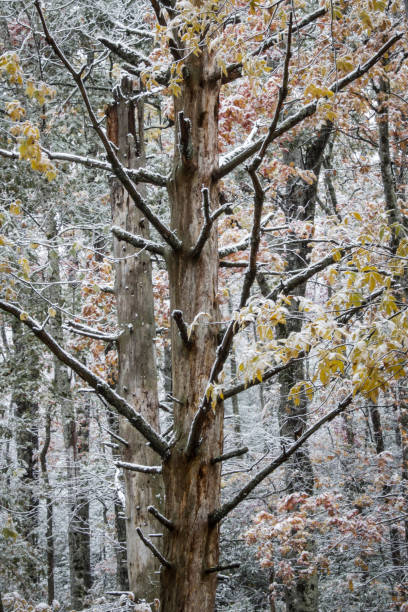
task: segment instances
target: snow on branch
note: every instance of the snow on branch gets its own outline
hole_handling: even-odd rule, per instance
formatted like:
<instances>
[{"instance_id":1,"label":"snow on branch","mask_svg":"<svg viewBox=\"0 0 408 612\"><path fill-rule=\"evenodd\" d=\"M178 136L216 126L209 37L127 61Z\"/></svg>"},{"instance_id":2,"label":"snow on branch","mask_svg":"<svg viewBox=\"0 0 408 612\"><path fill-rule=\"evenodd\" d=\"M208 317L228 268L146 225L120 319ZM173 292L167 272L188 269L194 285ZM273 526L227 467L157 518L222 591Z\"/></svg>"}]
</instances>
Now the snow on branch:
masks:
<instances>
[{"instance_id":1,"label":"snow on branch","mask_svg":"<svg viewBox=\"0 0 408 612\"><path fill-rule=\"evenodd\" d=\"M123 185L138 208L146 217L166 242L175 250L181 249L181 242L176 236L154 213L141 196L135 187L126 170L118 158L113 144L109 140L96 115L92 107L82 76L82 70L76 71L59 46L49 31L45 19L39 0L35 0L34 4L40 18L46 41L71 75L76 84L81 95L91 122L94 129L105 149L108 160L112 167L112 171Z\"/></svg>"},{"instance_id":2,"label":"snow on branch","mask_svg":"<svg viewBox=\"0 0 408 612\"><path fill-rule=\"evenodd\" d=\"M115 464L118 468L120 468L132 471L149 474L160 474L162 471L162 467L160 466L141 465L137 464L120 461L116 461Z\"/></svg>"},{"instance_id":3,"label":"snow on branch","mask_svg":"<svg viewBox=\"0 0 408 612\"><path fill-rule=\"evenodd\" d=\"M333 83L328 89L334 93L337 93L369 71L393 45L403 37L403 33L397 32L366 62L361 66L359 66L344 77ZM261 148L264 138L258 138L257 140L247 145L242 145L229 153L222 159L219 168L213 174L213 179L218 180L224 177L248 159ZM270 137L269 144L278 137L284 134L307 118L311 116L316 112L318 105L318 99L304 106L297 112L293 114L281 123L273 132Z\"/></svg>"},{"instance_id":4,"label":"snow on branch","mask_svg":"<svg viewBox=\"0 0 408 612\"><path fill-rule=\"evenodd\" d=\"M165 251L164 246L131 233L117 226L113 226L111 229L112 233L120 240L128 243L135 247L146 250L150 252L155 253L159 255L164 256Z\"/></svg>"},{"instance_id":5,"label":"snow on branch","mask_svg":"<svg viewBox=\"0 0 408 612\"><path fill-rule=\"evenodd\" d=\"M130 48L123 44L109 39L104 37L99 37L98 40L111 51L122 59L128 62L133 66L137 66L141 63L143 63L147 66L151 66L152 64L151 60L146 56L138 51Z\"/></svg>"},{"instance_id":6,"label":"snow on branch","mask_svg":"<svg viewBox=\"0 0 408 612\"><path fill-rule=\"evenodd\" d=\"M69 367L97 393L102 398L130 422L132 426L140 432L150 444L153 449L163 458L169 457L170 449L166 442L150 425L141 414L136 411L129 403L112 389L107 382L95 374L81 362L60 346L56 340L35 320L20 308L13 304L4 300L0 300L0 309L12 315L23 322L46 347L63 363Z\"/></svg>"},{"instance_id":7,"label":"snow on branch","mask_svg":"<svg viewBox=\"0 0 408 612\"><path fill-rule=\"evenodd\" d=\"M52 160L74 163L109 172L113 172L112 165L102 160L69 153L51 151L41 146L42 151ZM140 182L162 187L166 187L168 178L145 168L136 169L124 169L130 178L135 184ZM6 158L18 160L21 159L18 151L11 151L4 149L0 149L0 156Z\"/></svg>"},{"instance_id":8,"label":"snow on branch","mask_svg":"<svg viewBox=\"0 0 408 612\"><path fill-rule=\"evenodd\" d=\"M224 518L248 496L263 480L279 468L283 464L317 431L325 424L330 422L344 411L352 403L353 395L349 394L339 403L337 407L318 420L316 423L306 430L302 436L287 449L284 449L280 455L276 458L267 466L261 470L229 501L225 503L218 509L213 512L209 515L209 522L211 526L214 526Z\"/></svg>"}]
</instances>

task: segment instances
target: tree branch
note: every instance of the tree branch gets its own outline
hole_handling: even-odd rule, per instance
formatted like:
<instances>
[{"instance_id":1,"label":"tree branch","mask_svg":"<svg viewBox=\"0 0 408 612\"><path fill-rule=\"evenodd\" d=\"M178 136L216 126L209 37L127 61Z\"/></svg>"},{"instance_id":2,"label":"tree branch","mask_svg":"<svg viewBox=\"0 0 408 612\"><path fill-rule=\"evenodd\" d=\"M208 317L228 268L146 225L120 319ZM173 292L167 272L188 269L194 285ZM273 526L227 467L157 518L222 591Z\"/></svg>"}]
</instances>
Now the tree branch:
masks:
<instances>
[{"instance_id":1,"label":"tree branch","mask_svg":"<svg viewBox=\"0 0 408 612\"><path fill-rule=\"evenodd\" d=\"M242 62L236 62L229 65L226 68L227 75L220 73L223 85L243 76L242 75L242 69L243 65ZM257 49L250 53L251 57L259 56L281 40L283 32L282 31L266 39ZM328 9L321 8L303 18L297 25L293 27L292 32L295 33L299 31L326 13Z\"/></svg>"},{"instance_id":2,"label":"tree branch","mask_svg":"<svg viewBox=\"0 0 408 612\"><path fill-rule=\"evenodd\" d=\"M249 171L254 188L255 193L254 198L254 208L250 244L249 260L247 269L244 278L240 301L239 308L243 308L250 294L250 291L256 277L257 265L257 259L261 236L261 218L265 195L255 169L250 168Z\"/></svg>"},{"instance_id":3,"label":"tree branch","mask_svg":"<svg viewBox=\"0 0 408 612\"><path fill-rule=\"evenodd\" d=\"M28 315L20 308L4 300L0 300L0 309L11 314L24 323L45 346L62 362L69 367L83 380L133 425L146 439L157 453L163 458L169 457L170 453L170 449L167 443L131 405L123 398L116 393L103 379L96 375L80 361L75 358L61 347L51 335L35 320Z\"/></svg>"},{"instance_id":4,"label":"tree branch","mask_svg":"<svg viewBox=\"0 0 408 612\"><path fill-rule=\"evenodd\" d=\"M199 237L198 237L196 245L192 248L191 253L191 257L198 257L200 254L206 242L209 237L211 229L215 219L225 210L225 206L220 207L212 216L210 213L210 203L209 192L208 188L204 187L202 189L202 205L203 217L204 221Z\"/></svg>"},{"instance_id":5,"label":"tree branch","mask_svg":"<svg viewBox=\"0 0 408 612\"><path fill-rule=\"evenodd\" d=\"M330 422L344 411L351 403L353 399L353 395L349 394L338 406L320 419L313 425L305 431L303 435L287 449L286 449L266 467L258 472L234 497L234 498L224 504L218 509L209 515L209 525L214 526L218 523L247 497L265 478L271 474L290 458L309 438L325 424Z\"/></svg>"},{"instance_id":6,"label":"tree branch","mask_svg":"<svg viewBox=\"0 0 408 612\"><path fill-rule=\"evenodd\" d=\"M177 325L182 340L186 348L190 349L193 343L188 333L188 329L186 324L184 320L182 311L178 310L174 310L172 313L172 317Z\"/></svg>"},{"instance_id":7,"label":"tree branch","mask_svg":"<svg viewBox=\"0 0 408 612\"><path fill-rule=\"evenodd\" d=\"M215 464L235 457L240 456L248 452L248 447L244 447L237 449L223 454L219 456L212 459L211 460L211 464Z\"/></svg>"},{"instance_id":8,"label":"tree branch","mask_svg":"<svg viewBox=\"0 0 408 612\"><path fill-rule=\"evenodd\" d=\"M288 31L286 48L282 84L279 89L277 104L271 124L265 137L258 154L249 166L249 170L250 174L256 171L262 163L268 147L272 141L281 113L283 105L288 93L289 66L291 55L292 32L293 16L293 12L290 12L289 17Z\"/></svg>"},{"instance_id":9,"label":"tree branch","mask_svg":"<svg viewBox=\"0 0 408 612\"><path fill-rule=\"evenodd\" d=\"M263 372L261 382L257 377L252 381L243 382L236 385L227 390L223 390L223 401L224 401L254 386L256 386L272 378L281 372L293 365L297 361L306 357L306 353L303 351L299 353L297 358L291 359L287 362L266 370Z\"/></svg>"},{"instance_id":10,"label":"tree branch","mask_svg":"<svg viewBox=\"0 0 408 612\"><path fill-rule=\"evenodd\" d=\"M98 37L98 41L119 57L124 60L128 62L133 66L138 66L141 62L149 66L153 65L151 61L148 57L134 49L132 49L123 44L119 42L113 41L107 38L103 37Z\"/></svg>"},{"instance_id":11,"label":"tree branch","mask_svg":"<svg viewBox=\"0 0 408 612\"><path fill-rule=\"evenodd\" d=\"M251 235L248 235L242 240L238 243L220 248L218 254L220 259L230 255L240 251L246 250L246 249L250 243ZM265 232L264 227L270 219L271 214L267 214L264 218L261 223L261 230ZM286 229L287 226L280 226L273 228L269 228L268 231L277 231L282 229Z\"/></svg>"},{"instance_id":12,"label":"tree branch","mask_svg":"<svg viewBox=\"0 0 408 612\"><path fill-rule=\"evenodd\" d=\"M239 568L241 564L238 562L234 562L229 564L223 565L219 565L207 568L205 571L206 574L214 573L223 571L225 570Z\"/></svg>"},{"instance_id":13,"label":"tree branch","mask_svg":"<svg viewBox=\"0 0 408 612\"><path fill-rule=\"evenodd\" d=\"M120 461L114 462L117 467L128 470L133 471L149 474L161 474L162 470L162 466L157 466L141 465Z\"/></svg>"},{"instance_id":14,"label":"tree branch","mask_svg":"<svg viewBox=\"0 0 408 612\"><path fill-rule=\"evenodd\" d=\"M144 249L150 252L160 255L164 257L165 253L165 249L163 245L158 244L154 242L133 234L123 229L118 226L112 226L111 230L115 237L120 240L128 243L137 248Z\"/></svg>"},{"instance_id":15,"label":"tree branch","mask_svg":"<svg viewBox=\"0 0 408 612\"><path fill-rule=\"evenodd\" d=\"M267 295L267 299L276 301L280 293L286 295L297 287L306 282L316 274L331 265L340 259L336 259L337 255L332 253L306 268L286 281L282 281ZM334 252L343 256L346 252L351 250L355 246L351 245L341 247Z\"/></svg>"},{"instance_id":16,"label":"tree branch","mask_svg":"<svg viewBox=\"0 0 408 612\"><path fill-rule=\"evenodd\" d=\"M71 163L76 163L88 167L109 172L113 172L112 165L105 161L93 158L80 156L75 154L59 152L54 152L49 150L42 146L41 149L51 160L61 161ZM166 187L168 178L145 168L140 168L136 170L123 168L134 183L142 182L162 187ZM11 159L20 160L20 154L16 151L9 151L4 149L0 149L0 156Z\"/></svg>"},{"instance_id":17,"label":"tree branch","mask_svg":"<svg viewBox=\"0 0 408 612\"><path fill-rule=\"evenodd\" d=\"M115 342L120 338L120 334L113 335L105 334L96 329L90 327L73 321L68 321L63 327L67 329L72 332L88 337L106 342Z\"/></svg>"},{"instance_id":18,"label":"tree branch","mask_svg":"<svg viewBox=\"0 0 408 612\"><path fill-rule=\"evenodd\" d=\"M133 183L130 179L125 169L119 160L112 145L101 126L92 108L81 74L77 72L68 60L50 33L47 26L40 4L40 0L35 0L34 4L36 8L40 18L46 41L71 75L77 86L80 92L93 127L104 147L113 172L125 188L136 205L162 237L175 251L181 249L181 242L175 235L152 211L146 204L136 189Z\"/></svg>"},{"instance_id":19,"label":"tree branch","mask_svg":"<svg viewBox=\"0 0 408 612\"><path fill-rule=\"evenodd\" d=\"M171 531L175 529L173 522L168 519L157 510L154 506L150 505L147 509L149 513L153 515L161 524Z\"/></svg>"},{"instance_id":20,"label":"tree branch","mask_svg":"<svg viewBox=\"0 0 408 612\"><path fill-rule=\"evenodd\" d=\"M171 565L159 551L150 540L143 535L143 533L139 527L138 528L137 526L136 531L140 538L143 542L151 551L155 557L159 560L162 565L169 569L171 568Z\"/></svg>"},{"instance_id":21,"label":"tree branch","mask_svg":"<svg viewBox=\"0 0 408 612\"><path fill-rule=\"evenodd\" d=\"M233 151L226 155L225 160L213 174L213 180L216 181L224 177L248 159L260 149L264 141L264 138L259 138L245 147L237 147L235 155ZM377 53L372 56L369 60L341 79L333 83L329 88L334 93L338 92L370 70L389 49L392 46L403 37L403 33L396 33L381 47ZM284 134L307 118L313 115L317 111L318 101L313 101L305 106L282 122L274 131L270 137L269 144L278 137Z\"/></svg>"}]
</instances>

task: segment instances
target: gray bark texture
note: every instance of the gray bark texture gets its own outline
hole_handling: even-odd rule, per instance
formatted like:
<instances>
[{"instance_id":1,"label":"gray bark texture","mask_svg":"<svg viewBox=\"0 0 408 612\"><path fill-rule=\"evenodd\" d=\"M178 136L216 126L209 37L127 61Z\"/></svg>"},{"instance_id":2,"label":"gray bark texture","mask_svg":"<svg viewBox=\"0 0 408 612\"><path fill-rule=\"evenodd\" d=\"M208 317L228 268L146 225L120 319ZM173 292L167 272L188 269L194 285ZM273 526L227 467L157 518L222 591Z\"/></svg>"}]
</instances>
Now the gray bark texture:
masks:
<instances>
[{"instance_id":1,"label":"gray bark texture","mask_svg":"<svg viewBox=\"0 0 408 612\"><path fill-rule=\"evenodd\" d=\"M117 304L117 316L121 334L119 341L119 376L117 390L149 423L155 430L159 432L159 416L156 363L154 343L155 331L154 309L150 253L118 240L115 236L114 241L115 270L116 274L115 289ZM159 594L159 564L150 551L136 534L136 530L139 526L145 534L161 532L158 522L147 510L148 505L161 506L163 502L163 489L161 476L124 470L126 505L127 559L130 590L134 591L137 598L145 598L150 601ZM143 106L119 98L108 110L108 137L118 148L118 155L124 166L135 169L144 164ZM122 229L149 240L149 224L118 180L113 180L111 187L111 206L113 223ZM157 456L141 434L132 427L126 419L120 418L119 434L129 443L122 450L122 461L144 465L157 465ZM121 90L125 95L131 93L130 83L123 81Z\"/></svg>"}]
</instances>

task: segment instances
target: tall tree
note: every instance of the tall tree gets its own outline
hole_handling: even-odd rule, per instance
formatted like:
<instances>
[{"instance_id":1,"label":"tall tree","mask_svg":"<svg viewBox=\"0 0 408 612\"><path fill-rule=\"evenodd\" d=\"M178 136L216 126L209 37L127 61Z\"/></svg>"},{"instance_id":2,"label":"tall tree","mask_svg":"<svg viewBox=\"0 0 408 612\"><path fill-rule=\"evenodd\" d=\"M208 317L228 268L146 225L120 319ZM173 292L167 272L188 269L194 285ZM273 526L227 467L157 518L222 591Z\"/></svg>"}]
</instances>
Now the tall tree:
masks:
<instances>
[{"instance_id":1,"label":"tall tree","mask_svg":"<svg viewBox=\"0 0 408 612\"><path fill-rule=\"evenodd\" d=\"M153 96L155 87L163 83L173 95L168 110L169 123L174 125L170 171L167 176L143 167L132 168L122 146L131 154L141 141L135 128L133 111L123 111L116 131L112 128L113 109L108 110L108 130L103 129L88 92L88 78L97 64L76 66L80 58L50 30L48 16L37 0L35 4L49 53L74 81L107 160L51 151L43 160L37 156L41 148L36 132L21 123L21 111L10 105L10 117L15 118L20 152L4 151L5 157L30 159L33 168L53 178L50 158L76 162L113 173L119 183L114 215L122 204L125 215L135 205L139 217L121 221L119 230L113 229L117 239L141 250L136 262L149 273L146 255L163 257L167 265L171 316L173 435L169 442L158 433L158 427L143 410L157 405L153 375L136 364L138 387L127 387L121 379L117 392L88 366L64 349L54 336L12 299L0 299L0 308L23 321L42 342L130 423L135 441L130 440L130 448L141 447L140 435L158 457L153 465L148 456L143 465L133 464L131 469L142 474L162 474L165 492L164 509L149 508L162 527L162 543L155 546L141 524L127 534L130 544L138 536L161 563L161 607L166 612L197 609L214 611L217 574L223 569L219 549L219 523L263 481L298 452L316 430L343 412L352 403L353 395L345 395L336 406L293 437L293 443L262 468L230 501L220 504L221 465L232 453L223 454L223 400L293 367L293 360L304 358L311 344L327 340L312 331L300 351L289 342L273 344L273 363L245 371L246 380L227 387L221 377L236 334L268 311L268 329L286 321L285 299L317 273L340 260L350 247L344 244L274 287L269 301L248 303L256 276L265 204L265 183L262 171L271 143L317 114L320 120L332 112L328 99L336 99L349 84L366 74L402 37L401 33L392 34L384 44L371 37L372 48L364 48L358 68L349 67L331 83L327 79L327 66L316 66L318 84L302 89L300 74L308 69L290 71L294 34L302 39L302 29L319 20L326 33L336 25L333 14L329 19L324 7L296 21L285 5L266 9L257 15L256 4L240 8L241 16L229 11L225 5L152 3L163 48L155 50L162 62L170 62L163 72L153 52L151 59L117 41L102 39L102 43L130 65L129 72L141 77L148 91L135 96ZM229 253L248 248L249 254L239 298L240 313L221 330L218 289L219 257L228 257L228 250L218 249L216 222L230 207L220 201L221 182L244 163L254 192L249 231L242 246L236 245ZM229 84L247 74L262 82L270 63L280 75L270 85L273 96L273 110L266 113L267 127L219 161L219 136L220 98ZM152 310L143 310L147 303L138 303L139 292L130 293L135 274L123 288L120 321L136 329L141 312L139 359L141 347L147 352L146 362L150 367L153 323ZM135 344L128 342L132 331L129 327L120 339L121 378L131 366ZM167 190L168 212L150 202L140 183L145 183ZM234 32L243 46L254 23L261 33L250 41L244 55L231 44ZM321 367L337 374L337 366L322 358ZM124 281L126 263L118 264L118 279ZM315 51L324 54L327 45L318 42ZM155 238L151 241L144 232L148 223ZM299 90L307 99L296 107ZM128 505L134 503L130 483ZM124 247L114 254L123 259ZM333 333L333 345L337 351L337 336ZM368 386L354 391L371 392Z\"/></svg>"}]
</instances>

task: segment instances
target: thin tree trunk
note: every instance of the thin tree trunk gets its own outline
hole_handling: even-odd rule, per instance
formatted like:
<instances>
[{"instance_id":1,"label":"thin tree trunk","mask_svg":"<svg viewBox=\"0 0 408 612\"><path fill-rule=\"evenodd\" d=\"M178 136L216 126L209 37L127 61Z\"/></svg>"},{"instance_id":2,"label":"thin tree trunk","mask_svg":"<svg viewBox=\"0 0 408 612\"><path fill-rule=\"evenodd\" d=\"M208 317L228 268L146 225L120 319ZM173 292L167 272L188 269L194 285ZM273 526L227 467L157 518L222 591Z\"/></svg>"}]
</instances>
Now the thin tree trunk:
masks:
<instances>
[{"instance_id":1,"label":"thin tree trunk","mask_svg":"<svg viewBox=\"0 0 408 612\"><path fill-rule=\"evenodd\" d=\"M17 420L16 435L17 462L21 470L21 481L23 489L19 496L19 514L21 518L18 522L20 533L32 548L31 554L27 563L29 581L35 586L39 581L38 568L35 558L35 550L38 540L38 512L39 508L38 489L38 465L37 461L39 446L38 430L39 406L34 399L37 395L40 375L38 367L38 355L29 337L27 337L20 321L14 321L12 325L15 367L19 375L18 381L13 393L13 403L15 407L15 415Z\"/></svg>"},{"instance_id":2,"label":"thin tree trunk","mask_svg":"<svg viewBox=\"0 0 408 612\"><path fill-rule=\"evenodd\" d=\"M77 410L75 428L73 473L74 477L75 494L74 505L72 509L71 522L69 535L70 541L72 567L75 578L73 586L73 598L78 606L82 606L85 598L92 585L91 563L90 556L90 541L91 537L90 530L89 501L87 488L81 474L81 467L88 457L89 451L89 404L81 398L76 402Z\"/></svg>"},{"instance_id":3,"label":"thin tree trunk","mask_svg":"<svg viewBox=\"0 0 408 612\"><path fill-rule=\"evenodd\" d=\"M63 436L66 455L68 514L68 546L71 606L79 611L83 606L84 599L91 585L90 578L90 559L89 518L86 510L88 501L82 491L78 476L79 465L77 463L77 427L75 417L75 412L68 369L54 356L54 364L53 387L60 406L63 424ZM57 249L50 249L49 254L50 279L51 283L49 294L50 300L56 307L56 316L50 318L50 328L57 341L63 345L64 341L62 329L62 316L57 306L62 303L60 276L60 263ZM55 216L52 212L48 218L47 235L48 240L52 241L57 236L57 225ZM82 517L77 516L77 512L82 513Z\"/></svg>"},{"instance_id":4,"label":"thin tree trunk","mask_svg":"<svg viewBox=\"0 0 408 612\"><path fill-rule=\"evenodd\" d=\"M122 485L118 469L115 478L115 488L114 509L116 537L117 543L115 546L117 586L120 591L129 591L129 580L127 568L127 554L126 531L126 506L122 489ZM119 425L117 416L108 411L108 421L110 429L113 433L119 435ZM117 440L111 435L111 443L117 443Z\"/></svg>"},{"instance_id":5,"label":"thin tree trunk","mask_svg":"<svg viewBox=\"0 0 408 612\"><path fill-rule=\"evenodd\" d=\"M395 255L399 242L397 227L403 220L398 204L396 183L393 171L390 148L388 100L390 87L387 79L380 77L378 89L376 88L378 107L377 121L379 142L378 150L380 162L380 167L388 222L391 228L391 239L390 247ZM401 483L402 491L405 502L405 514L407 514L408 504L408 441L405 428L408 424L408 412L406 408L404 386L398 381L398 395L400 400L399 411L399 420L401 436L401 452L402 456ZM396 570L395 574L396 592L399 597L406 598L406 591L403 585L404 575L401 569L404 565L401 552L400 536L397 525L390 525L390 544L392 561ZM408 550L408 520L404 520L406 556ZM382 439L382 429L376 425L380 441L379 448L385 448ZM407 288L402 289L404 301L408 298ZM388 486L384 488L385 495L390 490ZM385 58L382 63L388 63Z\"/></svg>"},{"instance_id":6,"label":"thin tree trunk","mask_svg":"<svg viewBox=\"0 0 408 612\"><path fill-rule=\"evenodd\" d=\"M46 519L46 546L47 568L47 602L51 606L55 596L54 571L54 561L55 557L54 550L53 519L53 505L46 458L49 449L51 438L51 416L49 410L46 416L45 435L43 446L40 452L40 465L45 487Z\"/></svg>"},{"instance_id":7,"label":"thin tree trunk","mask_svg":"<svg viewBox=\"0 0 408 612\"><path fill-rule=\"evenodd\" d=\"M282 200L281 206L285 216L285 220L288 225L294 220L314 222L317 186L325 148L329 140L331 128L326 124L309 145L303 157L299 156L299 146L288 152L286 163L293 162L305 169L314 171L316 178L312 185L307 185L298 178L287 182L285 195ZM305 393L301 394L297 405L288 398L289 392L294 385L305 378L304 365L303 361L299 361L279 374L280 390L279 415L280 431L283 445L292 443L302 435L307 425L307 398ZM285 587L286 612L312 612L318 610L318 577L316 573L311 576L297 574L294 583ZM306 444L285 465L286 486L290 492L301 491L314 495L314 472ZM306 267L311 249L305 240L296 241L296 234L289 234L291 242L285 253L288 271ZM299 332L302 327L302 318L296 300L292 300L286 324L277 326L277 338L287 338L290 333ZM299 297L305 297L306 285L302 284L293 293ZM311 541L307 544L312 548L316 545Z\"/></svg>"},{"instance_id":8,"label":"thin tree trunk","mask_svg":"<svg viewBox=\"0 0 408 612\"><path fill-rule=\"evenodd\" d=\"M151 264L149 252L138 253L138 249L114 238L114 249L116 276L115 286L118 322L122 333L119 342L119 371L118 390L155 429L159 431L159 417L156 362L154 345L155 327ZM159 595L159 564L150 551L136 534L136 530L139 526L145 534L162 532L162 527L147 509L150 505L160 508L163 502L163 489L161 476L125 470L126 507L127 557L130 589L135 592L137 598L145 598L150 601ZM134 168L143 165L145 159L143 121L143 103L136 106L130 101L120 98L108 110L108 137L118 148L118 155L125 167ZM125 230L148 239L149 235L148 223L118 181L114 180L111 187L111 203L113 224ZM122 457L125 462L147 465L157 465L157 457L146 441L125 419L120 419L120 434L130 445L122 449ZM132 95L131 81L123 80L121 89L124 95Z\"/></svg>"},{"instance_id":9,"label":"thin tree trunk","mask_svg":"<svg viewBox=\"0 0 408 612\"><path fill-rule=\"evenodd\" d=\"M235 434L236 439L236 443L239 445L241 441L241 421L239 409L239 402L238 395L234 395L231 399L232 403L233 417L233 427ZM234 381L237 377L238 370L237 372L236 354L233 346L231 349L230 358L231 377ZM229 317L232 317L233 311L233 306L231 297L229 294L228 299L228 305Z\"/></svg>"}]
</instances>

